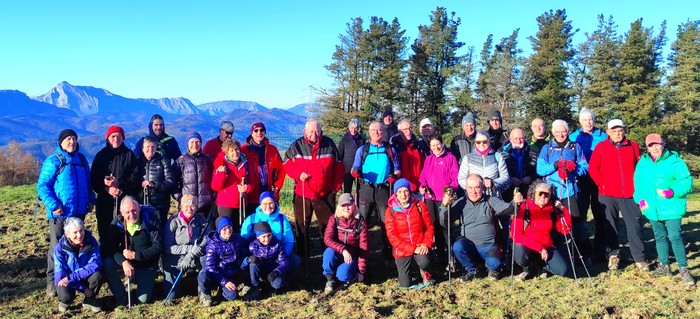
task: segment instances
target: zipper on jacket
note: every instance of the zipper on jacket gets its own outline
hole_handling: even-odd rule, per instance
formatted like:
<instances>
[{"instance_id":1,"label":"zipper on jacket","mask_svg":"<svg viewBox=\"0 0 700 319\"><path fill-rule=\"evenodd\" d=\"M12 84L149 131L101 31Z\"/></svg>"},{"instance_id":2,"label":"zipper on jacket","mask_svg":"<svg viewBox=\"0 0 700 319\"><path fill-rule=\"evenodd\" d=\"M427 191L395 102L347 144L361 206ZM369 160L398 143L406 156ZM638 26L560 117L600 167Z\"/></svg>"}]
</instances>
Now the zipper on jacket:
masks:
<instances>
[{"instance_id":1,"label":"zipper on jacket","mask_svg":"<svg viewBox=\"0 0 700 319\"><path fill-rule=\"evenodd\" d=\"M620 177L621 193L621 197L624 197L624 183L623 170L621 156L621 149L622 145L620 142L620 145L616 145L618 156L618 161L620 169Z\"/></svg>"}]
</instances>

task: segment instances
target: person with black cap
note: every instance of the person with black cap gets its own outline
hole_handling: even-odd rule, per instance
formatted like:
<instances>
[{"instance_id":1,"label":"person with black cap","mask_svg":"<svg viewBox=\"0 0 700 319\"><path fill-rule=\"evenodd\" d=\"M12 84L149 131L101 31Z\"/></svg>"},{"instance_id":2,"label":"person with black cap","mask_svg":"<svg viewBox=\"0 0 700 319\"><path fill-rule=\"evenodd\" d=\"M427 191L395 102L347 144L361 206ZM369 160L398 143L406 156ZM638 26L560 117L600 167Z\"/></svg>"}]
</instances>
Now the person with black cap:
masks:
<instances>
[{"instance_id":1,"label":"person with black cap","mask_svg":"<svg viewBox=\"0 0 700 319\"><path fill-rule=\"evenodd\" d=\"M463 133L458 135L453 138L450 144L450 151L456 158L460 165L463 157L472 152L474 148L476 135L476 120L474 115L470 112L462 117L461 124L462 129Z\"/></svg>"},{"instance_id":2,"label":"person with black cap","mask_svg":"<svg viewBox=\"0 0 700 319\"><path fill-rule=\"evenodd\" d=\"M283 244L273 235L270 224L264 221L261 221L255 224L254 229L256 239L251 242L248 247L250 254L243 262L242 268L249 267L250 278L252 287L244 296L244 300L254 300L258 298L260 292L261 278L265 279L275 291L280 291L286 284L286 276L290 266L290 262L284 250Z\"/></svg>"},{"instance_id":3,"label":"person with black cap","mask_svg":"<svg viewBox=\"0 0 700 319\"><path fill-rule=\"evenodd\" d=\"M234 126L232 122L228 121L223 121L220 126L219 131L219 136L207 141L204 145L202 152L208 155L211 159L215 158L221 152L221 148L224 140L228 137L233 139Z\"/></svg>"},{"instance_id":4,"label":"person with black cap","mask_svg":"<svg viewBox=\"0 0 700 319\"><path fill-rule=\"evenodd\" d=\"M165 126L163 117L159 114L153 114L148 125L149 133L147 136L155 137L157 143L157 147L156 149L157 153L171 161L174 161L182 155L176 139L165 132ZM136 143L132 151L140 158L142 153L142 144L145 137L141 137Z\"/></svg>"},{"instance_id":5,"label":"person with black cap","mask_svg":"<svg viewBox=\"0 0 700 319\"><path fill-rule=\"evenodd\" d=\"M211 290L217 287L221 287L221 294L227 300L231 301L238 297L238 286L242 283L239 265L242 259L246 255L243 237L233 232L232 222L226 217L218 217L216 220L216 231L209 232L206 250L206 260L204 269L197 276L199 297L201 303L206 306L211 306L212 302L211 294Z\"/></svg>"},{"instance_id":6,"label":"person with black cap","mask_svg":"<svg viewBox=\"0 0 700 319\"><path fill-rule=\"evenodd\" d=\"M397 134L398 134L398 129L397 125L394 121L394 115L392 109L387 109L382 115L382 124L381 122L382 138L383 142L389 144L390 138Z\"/></svg>"},{"instance_id":7,"label":"person with black cap","mask_svg":"<svg viewBox=\"0 0 700 319\"><path fill-rule=\"evenodd\" d=\"M252 187L249 193L249 201L246 206L246 216L253 214L259 205L258 197L265 192L273 192L275 201L279 201L280 197L280 191L284 185L286 175L278 149L272 144L266 136L266 128L263 122L258 121L252 124L249 135L241 147L241 151L247 160L248 164L249 183Z\"/></svg>"},{"instance_id":8,"label":"person with black cap","mask_svg":"<svg viewBox=\"0 0 700 319\"><path fill-rule=\"evenodd\" d=\"M86 214L92 210L96 199L90 184L90 169L87 159L79 150L78 137L76 132L70 128L60 131L58 138L58 144L53 155L47 157L43 163L37 184L37 191L39 198L47 209L47 216L50 234L49 239L50 243L47 258L47 294L51 297L55 296L56 292L53 282L54 274L53 251L63 233L63 228L65 220L70 217L76 217L84 220Z\"/></svg>"},{"instance_id":9,"label":"person with black cap","mask_svg":"<svg viewBox=\"0 0 700 319\"><path fill-rule=\"evenodd\" d=\"M502 119L501 112L495 109L493 109L488 112L487 118L489 126L488 133L489 133L491 145L494 150L500 151L502 146L508 141L509 135L507 131L502 127Z\"/></svg>"}]
</instances>

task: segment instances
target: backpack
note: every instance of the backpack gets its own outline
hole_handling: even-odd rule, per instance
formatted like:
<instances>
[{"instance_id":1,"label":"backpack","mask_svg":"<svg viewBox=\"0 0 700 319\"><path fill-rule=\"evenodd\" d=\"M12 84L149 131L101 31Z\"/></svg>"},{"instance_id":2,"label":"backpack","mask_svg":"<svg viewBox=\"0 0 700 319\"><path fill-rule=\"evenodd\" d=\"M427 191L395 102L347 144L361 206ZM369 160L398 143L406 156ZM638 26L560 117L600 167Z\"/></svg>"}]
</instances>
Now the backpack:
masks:
<instances>
[{"instance_id":1,"label":"backpack","mask_svg":"<svg viewBox=\"0 0 700 319\"><path fill-rule=\"evenodd\" d=\"M419 215L423 216L422 215L422 206L420 204L421 201L418 200L416 205L419 213ZM396 217L395 212L392 208L390 211L391 211L392 217Z\"/></svg>"},{"instance_id":2,"label":"backpack","mask_svg":"<svg viewBox=\"0 0 700 319\"><path fill-rule=\"evenodd\" d=\"M69 165L66 160L65 156L61 153L54 153L53 155L57 157L60 162L58 168L54 174L52 179L55 179L65 168L65 167ZM80 162L80 166L87 168L90 168L86 158L82 153L78 153ZM41 200L37 194L37 199L35 205L33 220L36 221L39 207L39 203ZM74 163L70 165L75 165Z\"/></svg>"},{"instance_id":3,"label":"backpack","mask_svg":"<svg viewBox=\"0 0 700 319\"><path fill-rule=\"evenodd\" d=\"M390 169L390 173L394 173L394 156L391 147L388 143L383 143L385 150L386 153L389 160ZM371 142L366 142L364 146L361 161L361 166L365 161L365 160L369 153L370 143Z\"/></svg>"},{"instance_id":4,"label":"backpack","mask_svg":"<svg viewBox=\"0 0 700 319\"><path fill-rule=\"evenodd\" d=\"M347 241L347 233L350 232L357 234L359 234L361 230L364 217L360 214L357 222L355 226L355 228L351 229L344 228L340 226L339 219L336 214L335 216L334 214L337 229L345 232L346 234L345 238L344 243L347 244L346 239Z\"/></svg>"}]
</instances>

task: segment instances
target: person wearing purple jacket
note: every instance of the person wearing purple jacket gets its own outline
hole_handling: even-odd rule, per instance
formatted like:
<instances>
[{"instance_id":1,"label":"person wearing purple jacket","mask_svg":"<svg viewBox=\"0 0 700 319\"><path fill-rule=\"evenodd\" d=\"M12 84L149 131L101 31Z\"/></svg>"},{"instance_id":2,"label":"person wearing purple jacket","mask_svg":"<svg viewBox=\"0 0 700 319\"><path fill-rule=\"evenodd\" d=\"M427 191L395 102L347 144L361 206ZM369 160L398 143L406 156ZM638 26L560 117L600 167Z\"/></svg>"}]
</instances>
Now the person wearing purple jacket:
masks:
<instances>
[{"instance_id":1,"label":"person wearing purple jacket","mask_svg":"<svg viewBox=\"0 0 700 319\"><path fill-rule=\"evenodd\" d=\"M217 286L221 287L221 293L225 299L230 301L235 299L238 295L238 284L242 284L238 271L241 260L245 254L244 249L244 240L240 235L233 233L232 223L228 217L219 217L216 221L216 232L213 231L208 234L208 241L206 249L206 264L203 270L198 275L198 284L199 298L202 304L206 306L211 306L212 302L211 295L211 290Z\"/></svg>"},{"instance_id":2,"label":"person wearing purple jacket","mask_svg":"<svg viewBox=\"0 0 700 319\"><path fill-rule=\"evenodd\" d=\"M286 284L285 279L289 266L289 261L282 245L274 236L271 229L270 224L264 221L259 221L254 227L256 238L249 246L250 256L243 262L242 269L249 267L250 278L252 287L244 297L245 300L254 300L258 298L260 291L261 278L264 278L276 292L280 291Z\"/></svg>"},{"instance_id":3,"label":"person wearing purple jacket","mask_svg":"<svg viewBox=\"0 0 700 319\"><path fill-rule=\"evenodd\" d=\"M459 166L457 158L448 150L445 148L442 137L438 133L433 133L429 138L430 155L426 158L419 180L420 184L419 191L423 195L434 226L435 224L436 248L439 256L443 258L448 241L445 225L441 225L438 221L439 208L443 199L445 188L448 187L454 192L459 188L458 177ZM438 236L442 233L442 237Z\"/></svg>"}]
</instances>

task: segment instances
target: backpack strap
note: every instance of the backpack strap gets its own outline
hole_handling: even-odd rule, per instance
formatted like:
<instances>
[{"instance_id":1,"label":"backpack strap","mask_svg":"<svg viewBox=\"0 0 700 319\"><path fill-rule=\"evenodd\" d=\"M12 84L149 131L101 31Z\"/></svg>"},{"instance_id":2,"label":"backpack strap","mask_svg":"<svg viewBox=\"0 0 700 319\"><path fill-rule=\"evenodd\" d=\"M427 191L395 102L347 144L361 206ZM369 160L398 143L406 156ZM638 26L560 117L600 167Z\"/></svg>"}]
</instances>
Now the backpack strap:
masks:
<instances>
[{"instance_id":1,"label":"backpack strap","mask_svg":"<svg viewBox=\"0 0 700 319\"><path fill-rule=\"evenodd\" d=\"M64 155L60 153L55 153L54 155L58 158L60 162L59 166L54 175L54 178L58 176L63 170L67 164L66 159Z\"/></svg>"},{"instance_id":2,"label":"backpack strap","mask_svg":"<svg viewBox=\"0 0 700 319\"><path fill-rule=\"evenodd\" d=\"M393 164L394 155L391 149L391 146L387 143L383 143L383 145L389 161L390 170L390 174L393 174L394 170L394 162ZM360 165L364 164L366 157L368 156L371 143L367 141L364 146L361 160L362 160Z\"/></svg>"}]
</instances>

